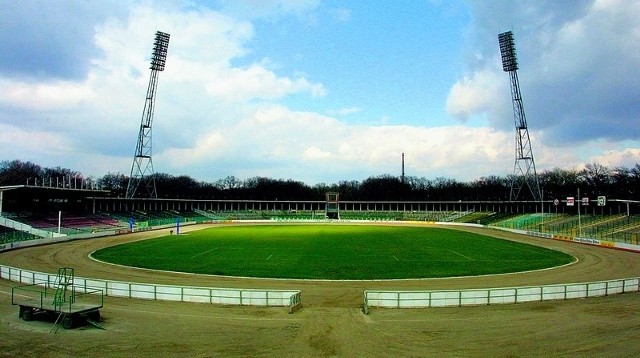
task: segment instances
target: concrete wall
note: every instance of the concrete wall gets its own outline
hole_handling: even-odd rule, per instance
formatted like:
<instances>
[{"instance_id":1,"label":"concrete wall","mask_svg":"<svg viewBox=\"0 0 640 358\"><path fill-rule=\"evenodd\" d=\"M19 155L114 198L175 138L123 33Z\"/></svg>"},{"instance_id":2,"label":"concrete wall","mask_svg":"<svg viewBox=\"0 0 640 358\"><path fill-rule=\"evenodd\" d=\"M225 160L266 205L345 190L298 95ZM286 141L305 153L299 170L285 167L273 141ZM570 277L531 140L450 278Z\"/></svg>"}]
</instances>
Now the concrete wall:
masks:
<instances>
[{"instance_id":1,"label":"concrete wall","mask_svg":"<svg viewBox=\"0 0 640 358\"><path fill-rule=\"evenodd\" d=\"M301 305L300 291L294 290L268 290L246 289L200 287L184 286L160 285L140 283L103 280L75 277L74 282L76 292L85 292L95 290L100 290L107 296L157 300L205 303L227 305L262 306L276 306L289 307L290 314ZM31 271L13 267L0 265L0 279L4 279L25 284L36 284L51 287L55 284L56 274L51 274Z\"/></svg>"}]
</instances>

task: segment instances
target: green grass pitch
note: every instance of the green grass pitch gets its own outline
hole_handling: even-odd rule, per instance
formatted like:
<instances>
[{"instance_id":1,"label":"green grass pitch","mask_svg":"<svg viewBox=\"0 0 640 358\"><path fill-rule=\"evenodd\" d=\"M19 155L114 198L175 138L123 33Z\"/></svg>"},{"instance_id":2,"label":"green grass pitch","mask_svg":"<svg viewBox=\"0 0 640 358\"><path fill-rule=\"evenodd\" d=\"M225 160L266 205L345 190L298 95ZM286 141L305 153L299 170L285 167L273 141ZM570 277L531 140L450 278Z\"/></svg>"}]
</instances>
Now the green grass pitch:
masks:
<instances>
[{"instance_id":1,"label":"green grass pitch","mask_svg":"<svg viewBox=\"0 0 640 358\"><path fill-rule=\"evenodd\" d=\"M363 225L272 225L224 226L119 245L94 252L91 256L102 261L143 268L218 275L273 278L342 280L431 278L505 273L541 269L565 264L575 261L573 257L553 250L456 230L441 228Z\"/></svg>"}]
</instances>

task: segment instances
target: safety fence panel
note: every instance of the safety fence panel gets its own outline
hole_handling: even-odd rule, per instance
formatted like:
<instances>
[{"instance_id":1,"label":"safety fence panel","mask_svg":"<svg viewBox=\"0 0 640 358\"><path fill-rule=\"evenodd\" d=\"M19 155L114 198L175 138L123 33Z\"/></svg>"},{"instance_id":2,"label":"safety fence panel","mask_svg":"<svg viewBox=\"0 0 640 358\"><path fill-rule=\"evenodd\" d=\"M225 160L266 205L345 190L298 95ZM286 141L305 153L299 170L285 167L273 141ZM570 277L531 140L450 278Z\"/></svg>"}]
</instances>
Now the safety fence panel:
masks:
<instances>
[{"instance_id":1,"label":"safety fence panel","mask_svg":"<svg viewBox=\"0 0 640 358\"><path fill-rule=\"evenodd\" d=\"M301 293L300 291L295 291L295 293L289 297L289 313L293 313L296 310L300 308L302 304Z\"/></svg>"},{"instance_id":2,"label":"safety fence panel","mask_svg":"<svg viewBox=\"0 0 640 358\"><path fill-rule=\"evenodd\" d=\"M619 281L615 281L607 282L606 293L606 295L623 293L624 291L624 282L625 281L621 280Z\"/></svg>"},{"instance_id":3,"label":"safety fence panel","mask_svg":"<svg viewBox=\"0 0 640 358\"><path fill-rule=\"evenodd\" d=\"M129 297L134 298L148 299L151 300L156 299L156 286L154 285L141 284L129 283Z\"/></svg>"},{"instance_id":4,"label":"safety fence panel","mask_svg":"<svg viewBox=\"0 0 640 358\"><path fill-rule=\"evenodd\" d=\"M440 292L432 292L430 295L430 300L434 307L447 306L456 306L460 304L460 291L442 291ZM427 302L429 301L418 300L418 295L414 292L414 302ZM412 307L421 307L415 305ZM399 307L403 307L401 304Z\"/></svg>"},{"instance_id":5,"label":"safety fence panel","mask_svg":"<svg viewBox=\"0 0 640 358\"><path fill-rule=\"evenodd\" d=\"M542 295L543 287L527 287L523 288L515 288L516 292L515 296L518 303L525 302L538 301L542 301Z\"/></svg>"},{"instance_id":6,"label":"safety fence panel","mask_svg":"<svg viewBox=\"0 0 640 358\"><path fill-rule=\"evenodd\" d=\"M566 298L568 299L579 298L586 298L586 296L588 284L571 284L573 285L569 285L565 286L566 294Z\"/></svg>"},{"instance_id":7,"label":"safety fence panel","mask_svg":"<svg viewBox=\"0 0 640 358\"><path fill-rule=\"evenodd\" d=\"M541 300L562 300L567 299L566 291L567 293L566 287L568 286L545 286L543 287L542 288L542 296Z\"/></svg>"},{"instance_id":8,"label":"safety fence panel","mask_svg":"<svg viewBox=\"0 0 640 358\"><path fill-rule=\"evenodd\" d=\"M267 292L263 291L241 291L241 296L240 305L254 305L267 306Z\"/></svg>"},{"instance_id":9,"label":"safety fence panel","mask_svg":"<svg viewBox=\"0 0 640 358\"><path fill-rule=\"evenodd\" d=\"M622 281L624 281L623 292L636 292L640 291L640 278L634 278L630 279L626 279Z\"/></svg>"},{"instance_id":10,"label":"safety fence panel","mask_svg":"<svg viewBox=\"0 0 640 358\"><path fill-rule=\"evenodd\" d=\"M516 292L517 292L515 288L506 288L504 289L493 289L489 290L489 304L497 304L516 303Z\"/></svg>"},{"instance_id":11,"label":"safety fence panel","mask_svg":"<svg viewBox=\"0 0 640 358\"><path fill-rule=\"evenodd\" d=\"M398 307L400 301L399 296L401 292L374 291L365 291L365 299L369 302L369 306L382 307Z\"/></svg>"},{"instance_id":12,"label":"safety fence panel","mask_svg":"<svg viewBox=\"0 0 640 358\"><path fill-rule=\"evenodd\" d=\"M212 303L219 304L240 304L241 300L240 298L241 292L240 290L236 290L216 289L211 294Z\"/></svg>"},{"instance_id":13,"label":"safety fence panel","mask_svg":"<svg viewBox=\"0 0 640 358\"><path fill-rule=\"evenodd\" d=\"M130 298L130 290L129 285L128 283L120 282L108 282L107 285L107 290L105 291L105 295L110 296L122 297L126 297Z\"/></svg>"},{"instance_id":14,"label":"safety fence panel","mask_svg":"<svg viewBox=\"0 0 640 358\"><path fill-rule=\"evenodd\" d=\"M211 303L212 290L207 288L182 287L181 298L184 301L190 302L205 303Z\"/></svg>"},{"instance_id":15,"label":"safety fence panel","mask_svg":"<svg viewBox=\"0 0 640 358\"><path fill-rule=\"evenodd\" d=\"M600 296L606 295L606 285L603 281L598 283L589 283L587 286L587 297Z\"/></svg>"},{"instance_id":16,"label":"safety fence panel","mask_svg":"<svg viewBox=\"0 0 640 358\"><path fill-rule=\"evenodd\" d=\"M460 305L484 305L489 304L489 290L475 290L473 291L460 291L461 296Z\"/></svg>"}]
</instances>

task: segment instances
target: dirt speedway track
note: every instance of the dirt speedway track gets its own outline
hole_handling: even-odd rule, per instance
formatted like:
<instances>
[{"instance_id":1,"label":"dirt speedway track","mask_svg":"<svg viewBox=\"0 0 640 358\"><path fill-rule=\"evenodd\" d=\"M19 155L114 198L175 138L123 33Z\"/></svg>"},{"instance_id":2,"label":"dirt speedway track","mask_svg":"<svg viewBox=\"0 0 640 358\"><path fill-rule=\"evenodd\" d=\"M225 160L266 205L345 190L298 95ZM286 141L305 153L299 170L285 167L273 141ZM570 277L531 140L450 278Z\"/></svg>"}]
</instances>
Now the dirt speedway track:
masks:
<instances>
[{"instance_id":1,"label":"dirt speedway track","mask_svg":"<svg viewBox=\"0 0 640 358\"><path fill-rule=\"evenodd\" d=\"M412 309L405 310L373 309L365 316L361 310L364 289L421 290L521 286L605 280L640 276L640 254L523 236L490 229L456 228L556 249L574 255L579 261L566 267L527 273L477 277L391 281L315 281L230 278L153 271L120 267L96 262L87 257L95 249L119 243L166 235L166 230L22 249L0 254L0 262L11 266L52 273L59 267L74 267L77 276L124 281L213 287L292 289L302 290L303 308L290 315L285 308L226 307L204 304L152 301L106 297L101 314L105 331L92 328L49 332L52 322L24 322L18 318L18 308L11 305L10 292L15 283L0 280L0 356L184 356L357 356L370 357L403 356L553 356L574 355L637 356L640 352L640 293L626 294L591 299L455 308ZM186 232L207 226L181 228Z\"/></svg>"}]
</instances>

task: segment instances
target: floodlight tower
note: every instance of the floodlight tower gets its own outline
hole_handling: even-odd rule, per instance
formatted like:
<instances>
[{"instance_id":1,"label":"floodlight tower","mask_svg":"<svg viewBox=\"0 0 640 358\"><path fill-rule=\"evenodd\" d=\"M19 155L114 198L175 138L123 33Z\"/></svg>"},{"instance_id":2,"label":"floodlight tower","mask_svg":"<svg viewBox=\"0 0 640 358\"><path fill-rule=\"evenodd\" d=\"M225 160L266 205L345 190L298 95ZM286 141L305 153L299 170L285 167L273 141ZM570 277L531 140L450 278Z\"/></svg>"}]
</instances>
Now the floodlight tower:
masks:
<instances>
[{"instance_id":1,"label":"floodlight tower","mask_svg":"<svg viewBox=\"0 0 640 358\"><path fill-rule=\"evenodd\" d=\"M134 157L127 189L126 198L132 198L137 196L157 198L157 194L151 154L152 154L152 125L155 101L155 95L157 84L158 72L164 71L170 35L163 32L157 31L156 33L150 67L151 72L139 133L136 149Z\"/></svg>"},{"instance_id":2,"label":"floodlight tower","mask_svg":"<svg viewBox=\"0 0 640 358\"><path fill-rule=\"evenodd\" d=\"M539 183L534 160L522 99L517 72L518 66L512 31L500 33L498 37L502 61L502 65L504 72L509 72L516 133L516 144L515 153L514 174L512 179L510 195L510 201L516 201L525 183L530 191L534 201L538 201L541 199Z\"/></svg>"}]
</instances>

